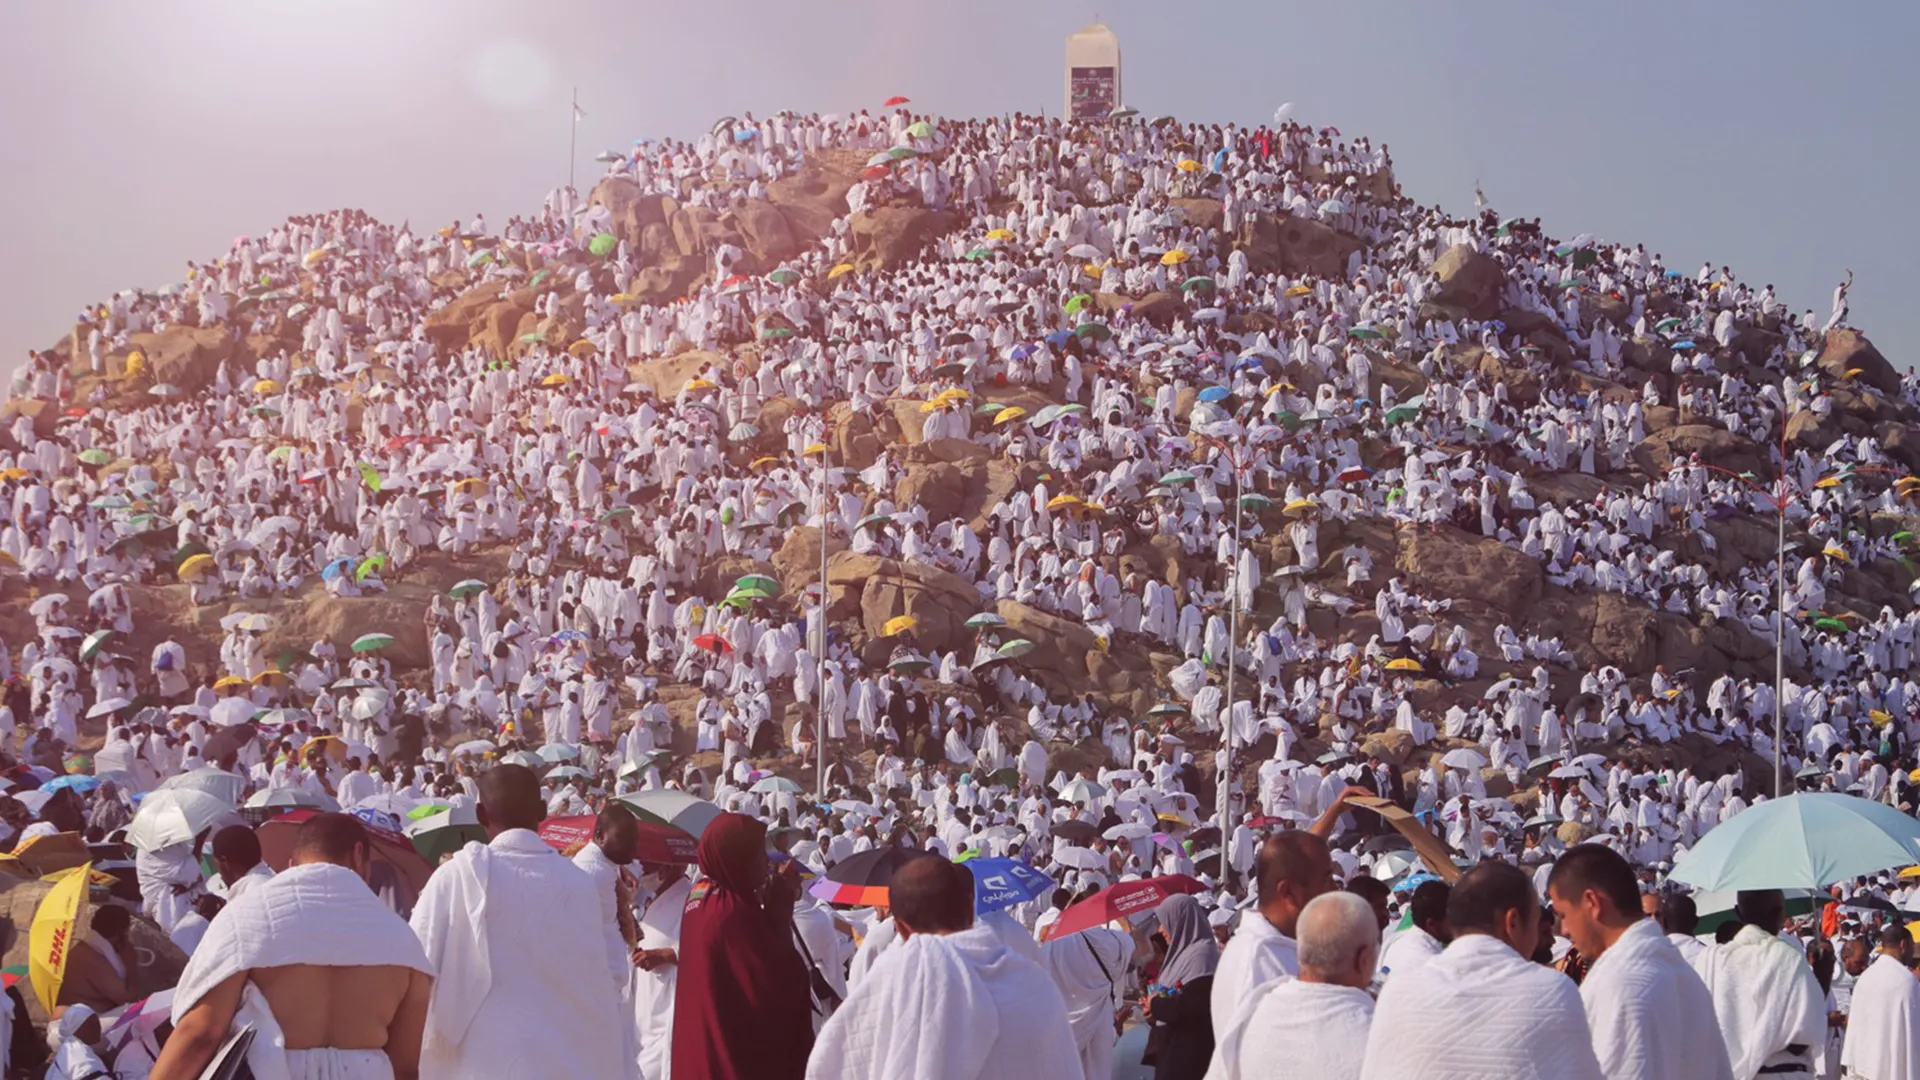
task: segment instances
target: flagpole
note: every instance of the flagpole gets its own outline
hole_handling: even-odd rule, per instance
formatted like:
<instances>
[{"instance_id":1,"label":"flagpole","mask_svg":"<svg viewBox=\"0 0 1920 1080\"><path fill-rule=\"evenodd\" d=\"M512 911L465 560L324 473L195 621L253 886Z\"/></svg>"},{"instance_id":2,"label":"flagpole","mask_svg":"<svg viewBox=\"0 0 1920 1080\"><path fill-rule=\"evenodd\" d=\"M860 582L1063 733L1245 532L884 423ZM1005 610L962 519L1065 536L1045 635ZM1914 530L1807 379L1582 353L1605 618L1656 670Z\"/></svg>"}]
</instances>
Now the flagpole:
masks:
<instances>
[{"instance_id":1,"label":"flagpole","mask_svg":"<svg viewBox=\"0 0 1920 1080\"><path fill-rule=\"evenodd\" d=\"M572 96L570 119L569 189L573 189L575 185L575 167L577 159L577 133L580 114L578 103L577 86L574 86Z\"/></svg>"}]
</instances>

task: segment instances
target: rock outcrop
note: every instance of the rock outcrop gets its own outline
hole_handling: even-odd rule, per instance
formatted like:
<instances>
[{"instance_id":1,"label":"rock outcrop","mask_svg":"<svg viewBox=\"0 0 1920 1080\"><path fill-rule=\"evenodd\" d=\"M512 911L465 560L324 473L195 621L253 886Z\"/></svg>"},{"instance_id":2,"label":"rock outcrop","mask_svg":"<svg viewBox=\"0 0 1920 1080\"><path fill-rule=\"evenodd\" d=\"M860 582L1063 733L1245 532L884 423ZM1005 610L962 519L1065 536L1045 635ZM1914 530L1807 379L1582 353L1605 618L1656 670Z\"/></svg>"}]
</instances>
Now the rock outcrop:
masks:
<instances>
[{"instance_id":1,"label":"rock outcrop","mask_svg":"<svg viewBox=\"0 0 1920 1080\"><path fill-rule=\"evenodd\" d=\"M1433 265L1432 271L1439 282L1439 288L1428 298L1434 303L1462 309L1474 318L1487 319L1495 317L1504 306L1505 272L1493 257L1466 246L1457 246L1443 253Z\"/></svg>"}]
</instances>

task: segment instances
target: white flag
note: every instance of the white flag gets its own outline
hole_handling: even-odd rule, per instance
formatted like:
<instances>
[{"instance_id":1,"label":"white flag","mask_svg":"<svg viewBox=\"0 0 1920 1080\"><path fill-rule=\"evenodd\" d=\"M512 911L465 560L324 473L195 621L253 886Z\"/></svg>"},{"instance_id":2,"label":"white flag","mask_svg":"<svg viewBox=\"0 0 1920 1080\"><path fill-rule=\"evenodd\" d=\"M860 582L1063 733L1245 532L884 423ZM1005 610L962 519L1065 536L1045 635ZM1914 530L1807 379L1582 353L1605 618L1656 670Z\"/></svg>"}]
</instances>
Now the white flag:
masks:
<instances>
[{"instance_id":1,"label":"white flag","mask_svg":"<svg viewBox=\"0 0 1920 1080\"><path fill-rule=\"evenodd\" d=\"M586 118L586 114L577 103L573 103L573 117L575 122L578 123Z\"/></svg>"}]
</instances>

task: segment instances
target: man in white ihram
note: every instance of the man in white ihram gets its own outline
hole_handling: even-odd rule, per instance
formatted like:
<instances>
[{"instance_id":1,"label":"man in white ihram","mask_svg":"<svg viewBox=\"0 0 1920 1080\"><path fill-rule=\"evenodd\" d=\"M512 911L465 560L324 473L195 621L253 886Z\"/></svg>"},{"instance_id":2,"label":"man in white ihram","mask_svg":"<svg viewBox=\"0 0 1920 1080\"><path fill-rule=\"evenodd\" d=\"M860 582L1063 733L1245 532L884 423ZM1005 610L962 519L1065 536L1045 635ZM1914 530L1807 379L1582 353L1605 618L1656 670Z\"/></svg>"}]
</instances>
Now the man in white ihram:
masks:
<instances>
[{"instance_id":1,"label":"man in white ihram","mask_svg":"<svg viewBox=\"0 0 1920 1080\"><path fill-rule=\"evenodd\" d=\"M1379 925L1369 902L1356 894L1334 891L1309 902L1297 919L1299 976L1269 980L1250 995L1227 1038L1218 1045L1207 1075L1208 1080L1285 1080L1309 1075L1318 1080L1359 1080L1375 1004L1367 990L1376 969L1379 950Z\"/></svg>"},{"instance_id":2,"label":"man in white ihram","mask_svg":"<svg viewBox=\"0 0 1920 1080\"><path fill-rule=\"evenodd\" d=\"M807 1065L807 1080L1070 1080L1083 1072L1059 991L1040 966L1010 950L991 927L974 924L973 876L963 867L936 856L909 861L893 875L888 897L900 942L882 955L820 1031Z\"/></svg>"},{"instance_id":3,"label":"man in white ihram","mask_svg":"<svg viewBox=\"0 0 1920 1080\"><path fill-rule=\"evenodd\" d=\"M1132 936L1108 926L1098 926L1054 938L1041 945L1042 962L1062 995L1086 1080L1108 1080L1113 1071L1113 1054L1117 1036L1115 1017L1124 1003L1127 975L1133 952Z\"/></svg>"},{"instance_id":4,"label":"man in white ihram","mask_svg":"<svg viewBox=\"0 0 1920 1080\"><path fill-rule=\"evenodd\" d=\"M1460 878L1449 897L1448 922L1456 936L1441 955L1409 973L1389 979L1380 995L1368 1039L1363 1080L1601 1080L1578 990L1563 974L1529 960L1538 943L1543 916L1530 876L1508 863L1481 863Z\"/></svg>"},{"instance_id":5,"label":"man in white ihram","mask_svg":"<svg viewBox=\"0 0 1920 1080\"><path fill-rule=\"evenodd\" d=\"M1779 939L1785 920L1785 897L1780 890L1750 890L1737 893L1735 913L1743 925L1732 940L1711 947L1692 964L1713 997L1716 1015L1735 1080L1753 1080L1760 1076L1788 1080L1815 1075L1815 1057L1825 1045L1827 1034L1825 996L1814 973L1801 951Z\"/></svg>"},{"instance_id":6,"label":"man in white ihram","mask_svg":"<svg viewBox=\"0 0 1920 1080\"><path fill-rule=\"evenodd\" d=\"M421 1080L523 1080L533 1077L631 1077L637 1064L622 1055L621 991L609 970L601 902L591 878L552 849L535 832L546 811L536 776L523 766L505 763L480 776L479 821L492 837L487 845L470 844L435 871L412 914L411 925L439 975L428 1012L421 1055Z\"/></svg>"},{"instance_id":7,"label":"man in white ihram","mask_svg":"<svg viewBox=\"0 0 1920 1080\"><path fill-rule=\"evenodd\" d=\"M1906 1080L1920 1075L1920 981L1909 968L1913 944L1907 928L1896 924L1882 929L1878 940L1879 948L1865 972L1855 982L1840 1061L1847 1080Z\"/></svg>"},{"instance_id":8,"label":"man in white ihram","mask_svg":"<svg viewBox=\"0 0 1920 1080\"><path fill-rule=\"evenodd\" d=\"M1635 872L1623 856L1598 844L1582 844L1568 850L1555 864L1547 888L1560 925L1581 955L1592 962L1580 989L1596 1055L1608 1080L1731 1080L1732 1070L1717 1024L1711 994L1654 920L1644 917Z\"/></svg>"}]
</instances>

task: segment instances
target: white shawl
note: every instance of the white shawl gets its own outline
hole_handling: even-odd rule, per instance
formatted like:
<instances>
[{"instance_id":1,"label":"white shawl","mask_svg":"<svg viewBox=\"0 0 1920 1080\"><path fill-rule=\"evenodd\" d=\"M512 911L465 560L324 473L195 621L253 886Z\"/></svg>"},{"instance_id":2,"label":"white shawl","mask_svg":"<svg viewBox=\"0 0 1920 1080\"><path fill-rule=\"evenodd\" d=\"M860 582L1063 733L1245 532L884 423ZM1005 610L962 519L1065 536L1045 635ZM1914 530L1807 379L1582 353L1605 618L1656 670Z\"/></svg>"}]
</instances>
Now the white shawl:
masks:
<instances>
[{"instance_id":1,"label":"white shawl","mask_svg":"<svg viewBox=\"0 0 1920 1080\"><path fill-rule=\"evenodd\" d=\"M1304 982L1287 976L1257 987L1216 1049L1205 1080L1280 1080L1293 1076L1311 1076L1318 1080L1359 1080L1374 1012L1374 1002L1365 990L1332 984Z\"/></svg>"},{"instance_id":2,"label":"white shawl","mask_svg":"<svg viewBox=\"0 0 1920 1080\"><path fill-rule=\"evenodd\" d=\"M1642 919L1632 925L1595 960L1580 988L1597 1058L1609 1080L1732 1080L1733 1075L1715 1017L1713 999L1690 966L1652 920Z\"/></svg>"},{"instance_id":3,"label":"white shawl","mask_svg":"<svg viewBox=\"0 0 1920 1080\"><path fill-rule=\"evenodd\" d=\"M1124 999L1125 982L1133 948L1132 937L1105 927L1097 927L1048 941L1041 946L1042 960L1064 1000L1069 1024L1090 1080L1106 1080L1106 1075L1094 1076L1100 1062L1110 1062L1115 1038L1114 1017Z\"/></svg>"},{"instance_id":4,"label":"white shawl","mask_svg":"<svg viewBox=\"0 0 1920 1080\"><path fill-rule=\"evenodd\" d=\"M1577 988L1565 975L1522 958L1504 942L1484 934L1466 934L1453 941L1439 957L1386 983L1376 1007L1361 1077L1367 1080L1602 1080Z\"/></svg>"},{"instance_id":5,"label":"white shawl","mask_svg":"<svg viewBox=\"0 0 1920 1080\"><path fill-rule=\"evenodd\" d=\"M1894 957L1880 953L1854 984L1841 1063L1848 1074L1868 1080L1892 1080L1920 1075L1920 1000L1920 981Z\"/></svg>"},{"instance_id":6,"label":"white shawl","mask_svg":"<svg viewBox=\"0 0 1920 1080\"><path fill-rule=\"evenodd\" d=\"M967 931L946 935L918 934L888 950L821 1030L807 1065L808 1080L983 1080L1059 1080L1082 1072L1059 992L1039 966L1010 952L990 927L976 925Z\"/></svg>"},{"instance_id":7,"label":"white shawl","mask_svg":"<svg viewBox=\"0 0 1920 1080\"><path fill-rule=\"evenodd\" d=\"M1753 1078L1763 1066L1797 1061L1814 1073L1812 1051L1826 1044L1825 996L1812 969L1798 950L1756 926L1743 926L1731 941L1707 949L1693 965L1710 992L1735 1078ZM1785 1049L1792 1044L1804 1048L1798 1055L1789 1055Z\"/></svg>"}]
</instances>

